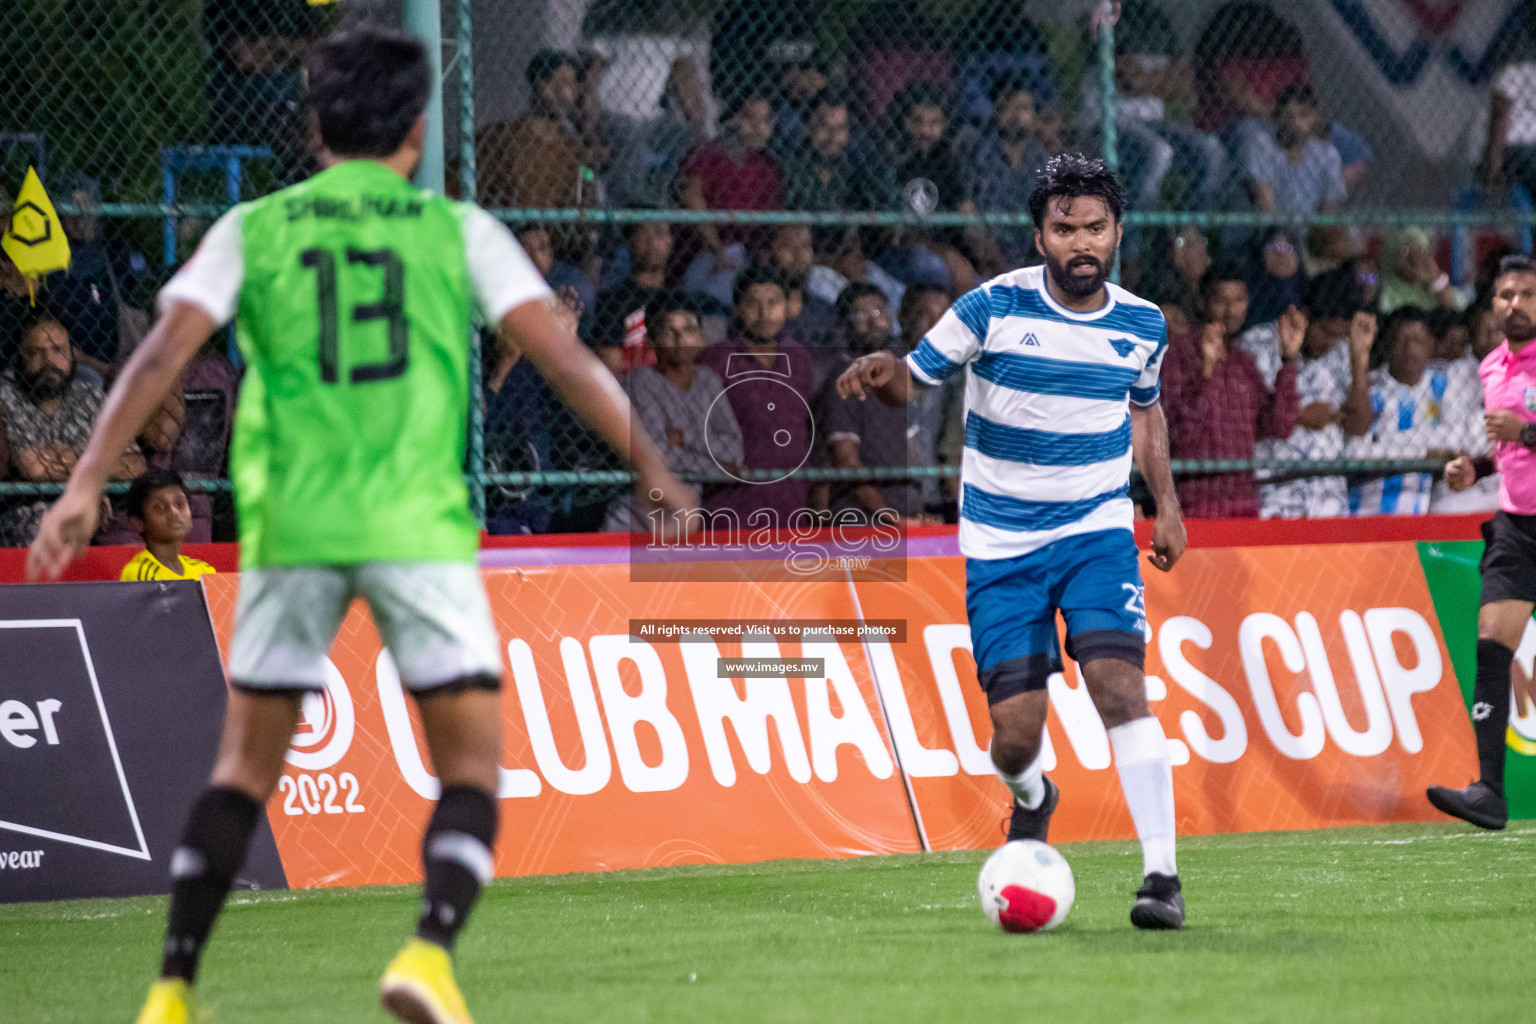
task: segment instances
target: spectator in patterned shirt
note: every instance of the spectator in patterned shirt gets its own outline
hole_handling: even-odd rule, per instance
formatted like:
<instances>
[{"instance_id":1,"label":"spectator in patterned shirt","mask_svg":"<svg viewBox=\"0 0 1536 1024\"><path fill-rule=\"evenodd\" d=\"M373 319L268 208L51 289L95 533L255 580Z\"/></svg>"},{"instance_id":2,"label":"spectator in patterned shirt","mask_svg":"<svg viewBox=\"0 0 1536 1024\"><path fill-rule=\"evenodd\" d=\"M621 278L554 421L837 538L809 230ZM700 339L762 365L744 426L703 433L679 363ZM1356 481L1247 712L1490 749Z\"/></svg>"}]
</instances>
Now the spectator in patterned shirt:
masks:
<instances>
[{"instance_id":1,"label":"spectator in patterned shirt","mask_svg":"<svg viewBox=\"0 0 1536 1024\"><path fill-rule=\"evenodd\" d=\"M1175 458L1249 460L1255 458L1255 442L1261 438L1284 438L1295 428L1298 408L1296 372L1307 324L1305 316L1292 306L1277 323L1280 367L1272 382L1257 369L1253 355L1237 343L1247 316L1248 292L1242 271L1219 265L1208 270L1200 283L1207 321L1199 331L1171 338L1162 374L1171 450ZM1251 471L1181 477L1178 486L1180 504L1187 516L1197 518L1255 518L1259 512L1258 486Z\"/></svg>"},{"instance_id":2,"label":"spectator in patterned shirt","mask_svg":"<svg viewBox=\"0 0 1536 1024\"><path fill-rule=\"evenodd\" d=\"M720 377L712 368L695 362L703 347L703 334L696 305L681 292L665 290L653 296L644 310L645 345L654 353L655 365L634 367L625 381L636 419L662 452L667 467L680 476L717 476L724 470L740 474L743 455L742 434L729 401L719 401L725 389ZM611 507L604 528L608 532L632 532L645 529L646 511L637 497L617 500ZM711 507L711 497L720 491L719 485L703 488L705 508Z\"/></svg>"},{"instance_id":3,"label":"spectator in patterned shirt","mask_svg":"<svg viewBox=\"0 0 1536 1024\"><path fill-rule=\"evenodd\" d=\"M68 333L53 315L40 310L22 322L16 338L11 377L0 377L0 415L4 418L10 453L10 468L13 478L30 483L64 483L86 445L105 396L99 383L79 376ZM49 501L22 498L0 512L0 545L23 546L31 543ZM121 455L111 475L114 480L131 480L144 471L146 462L136 443Z\"/></svg>"},{"instance_id":4,"label":"spectator in patterned shirt","mask_svg":"<svg viewBox=\"0 0 1536 1024\"><path fill-rule=\"evenodd\" d=\"M1376 318L1365 310L1361 285L1352 269L1340 268L1312 278L1304 294L1302 310L1308 317L1296 380L1300 408L1296 427L1284 441L1261 442L1256 451L1257 457L1300 462L1342 458L1346 432L1352 437L1366 432L1370 423L1369 356L1376 334ZM1342 517L1348 514L1346 478L1339 475L1307 475L1301 470L1287 478L1260 486L1260 518ZM1273 381L1281 370L1278 340L1267 332L1254 331L1240 342L1253 356L1266 381Z\"/></svg>"}]
</instances>

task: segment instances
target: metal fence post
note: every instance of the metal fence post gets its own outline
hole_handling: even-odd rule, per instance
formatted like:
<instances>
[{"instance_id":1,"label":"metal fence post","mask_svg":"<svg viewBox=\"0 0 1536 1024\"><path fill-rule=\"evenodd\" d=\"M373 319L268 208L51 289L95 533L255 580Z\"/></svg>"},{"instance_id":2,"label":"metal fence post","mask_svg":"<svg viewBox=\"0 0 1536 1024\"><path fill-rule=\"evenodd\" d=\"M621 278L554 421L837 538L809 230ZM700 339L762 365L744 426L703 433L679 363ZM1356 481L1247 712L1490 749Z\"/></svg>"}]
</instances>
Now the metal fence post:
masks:
<instances>
[{"instance_id":1,"label":"metal fence post","mask_svg":"<svg viewBox=\"0 0 1536 1024\"><path fill-rule=\"evenodd\" d=\"M458 69L459 147L459 176L460 196L466 203L476 200L476 167L472 13L472 0L457 0L456 61ZM468 446L468 462L471 479L470 494L474 514L483 526L486 519L487 496L483 404L481 332L472 330L470 341L470 416Z\"/></svg>"},{"instance_id":2,"label":"metal fence post","mask_svg":"<svg viewBox=\"0 0 1536 1024\"><path fill-rule=\"evenodd\" d=\"M430 66L432 90L426 109L427 118L426 135L421 164L415 179L417 186L440 192L444 191L444 150L442 91L442 44L440 0L405 0L404 19L406 30L420 41L426 49Z\"/></svg>"},{"instance_id":3,"label":"metal fence post","mask_svg":"<svg viewBox=\"0 0 1536 1024\"><path fill-rule=\"evenodd\" d=\"M1112 172L1118 172L1117 103L1115 75L1114 28L1118 5L1106 0L1094 12L1094 20L1098 28L1098 56L1102 113L1101 124L1103 157L1106 165ZM1120 267L1118 257L1111 270L1110 281L1120 283Z\"/></svg>"}]
</instances>

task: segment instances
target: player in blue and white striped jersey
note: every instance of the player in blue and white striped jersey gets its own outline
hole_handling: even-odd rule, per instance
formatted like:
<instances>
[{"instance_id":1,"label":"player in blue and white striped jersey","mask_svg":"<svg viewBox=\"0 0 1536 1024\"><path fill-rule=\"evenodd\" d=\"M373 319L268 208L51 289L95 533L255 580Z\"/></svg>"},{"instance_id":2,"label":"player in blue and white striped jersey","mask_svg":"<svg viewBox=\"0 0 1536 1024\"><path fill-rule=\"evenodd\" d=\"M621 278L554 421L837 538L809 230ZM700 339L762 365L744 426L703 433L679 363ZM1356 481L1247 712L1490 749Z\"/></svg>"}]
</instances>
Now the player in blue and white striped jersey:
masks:
<instances>
[{"instance_id":1,"label":"player in blue and white striped jersey","mask_svg":"<svg viewBox=\"0 0 1536 1024\"><path fill-rule=\"evenodd\" d=\"M1068 647L1107 730L1125 795L1143 847L1145 878L1130 917L1139 928L1181 928L1185 910L1177 873L1171 765L1165 734L1148 707L1143 671L1148 631L1128 487L1133 456L1150 484L1158 509L1149 561L1166 572L1185 550L1185 532L1170 470L1167 431L1159 400L1158 376L1167 343L1166 325L1156 306L1106 281L1121 237L1122 187L1101 161L1070 153L1050 160L1030 201L1043 266L1009 272L962 296L904 361L884 352L863 356L838 378L839 393L905 405L917 392L964 370L966 407L959 538L967 563L967 607L980 684L987 693L994 730L990 748L995 767L1014 797L1008 839L1045 839L1059 790L1042 772L1042 734L1048 709L1047 680L1062 667L1055 622L1058 610L1066 620Z\"/></svg>"}]
</instances>

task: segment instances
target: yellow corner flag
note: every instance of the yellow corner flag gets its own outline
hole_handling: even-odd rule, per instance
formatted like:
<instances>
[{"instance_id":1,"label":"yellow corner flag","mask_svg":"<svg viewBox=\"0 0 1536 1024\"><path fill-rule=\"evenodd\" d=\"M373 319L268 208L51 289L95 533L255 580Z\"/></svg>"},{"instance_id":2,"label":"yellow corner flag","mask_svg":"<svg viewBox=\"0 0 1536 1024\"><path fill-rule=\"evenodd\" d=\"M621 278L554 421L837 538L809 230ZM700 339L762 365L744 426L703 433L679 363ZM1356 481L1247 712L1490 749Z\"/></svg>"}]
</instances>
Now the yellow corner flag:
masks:
<instances>
[{"instance_id":1,"label":"yellow corner flag","mask_svg":"<svg viewBox=\"0 0 1536 1024\"><path fill-rule=\"evenodd\" d=\"M59 218L34 169L29 167L12 211L10 227L0 241L0 245L22 273L32 282L51 272L68 269L71 257L70 248Z\"/></svg>"}]
</instances>

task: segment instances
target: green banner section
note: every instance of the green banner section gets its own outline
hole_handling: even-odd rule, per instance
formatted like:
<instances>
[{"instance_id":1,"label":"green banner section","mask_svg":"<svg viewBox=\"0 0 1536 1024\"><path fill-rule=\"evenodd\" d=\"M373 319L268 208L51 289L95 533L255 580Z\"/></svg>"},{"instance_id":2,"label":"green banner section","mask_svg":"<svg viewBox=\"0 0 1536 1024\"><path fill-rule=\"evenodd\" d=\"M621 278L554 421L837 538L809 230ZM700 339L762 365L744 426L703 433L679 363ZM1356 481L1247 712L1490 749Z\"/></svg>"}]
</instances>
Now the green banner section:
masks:
<instances>
[{"instance_id":1,"label":"green banner section","mask_svg":"<svg viewBox=\"0 0 1536 1024\"><path fill-rule=\"evenodd\" d=\"M1477 621L1481 594L1481 582L1477 567L1485 545L1481 541L1462 542L1422 542L1417 545L1421 563L1464 701L1470 709L1476 666ZM1511 819L1536 818L1536 735L1524 736L1512 726L1508 730L1506 789ZM1460 786L1470 780L1445 780L1445 785Z\"/></svg>"}]
</instances>

